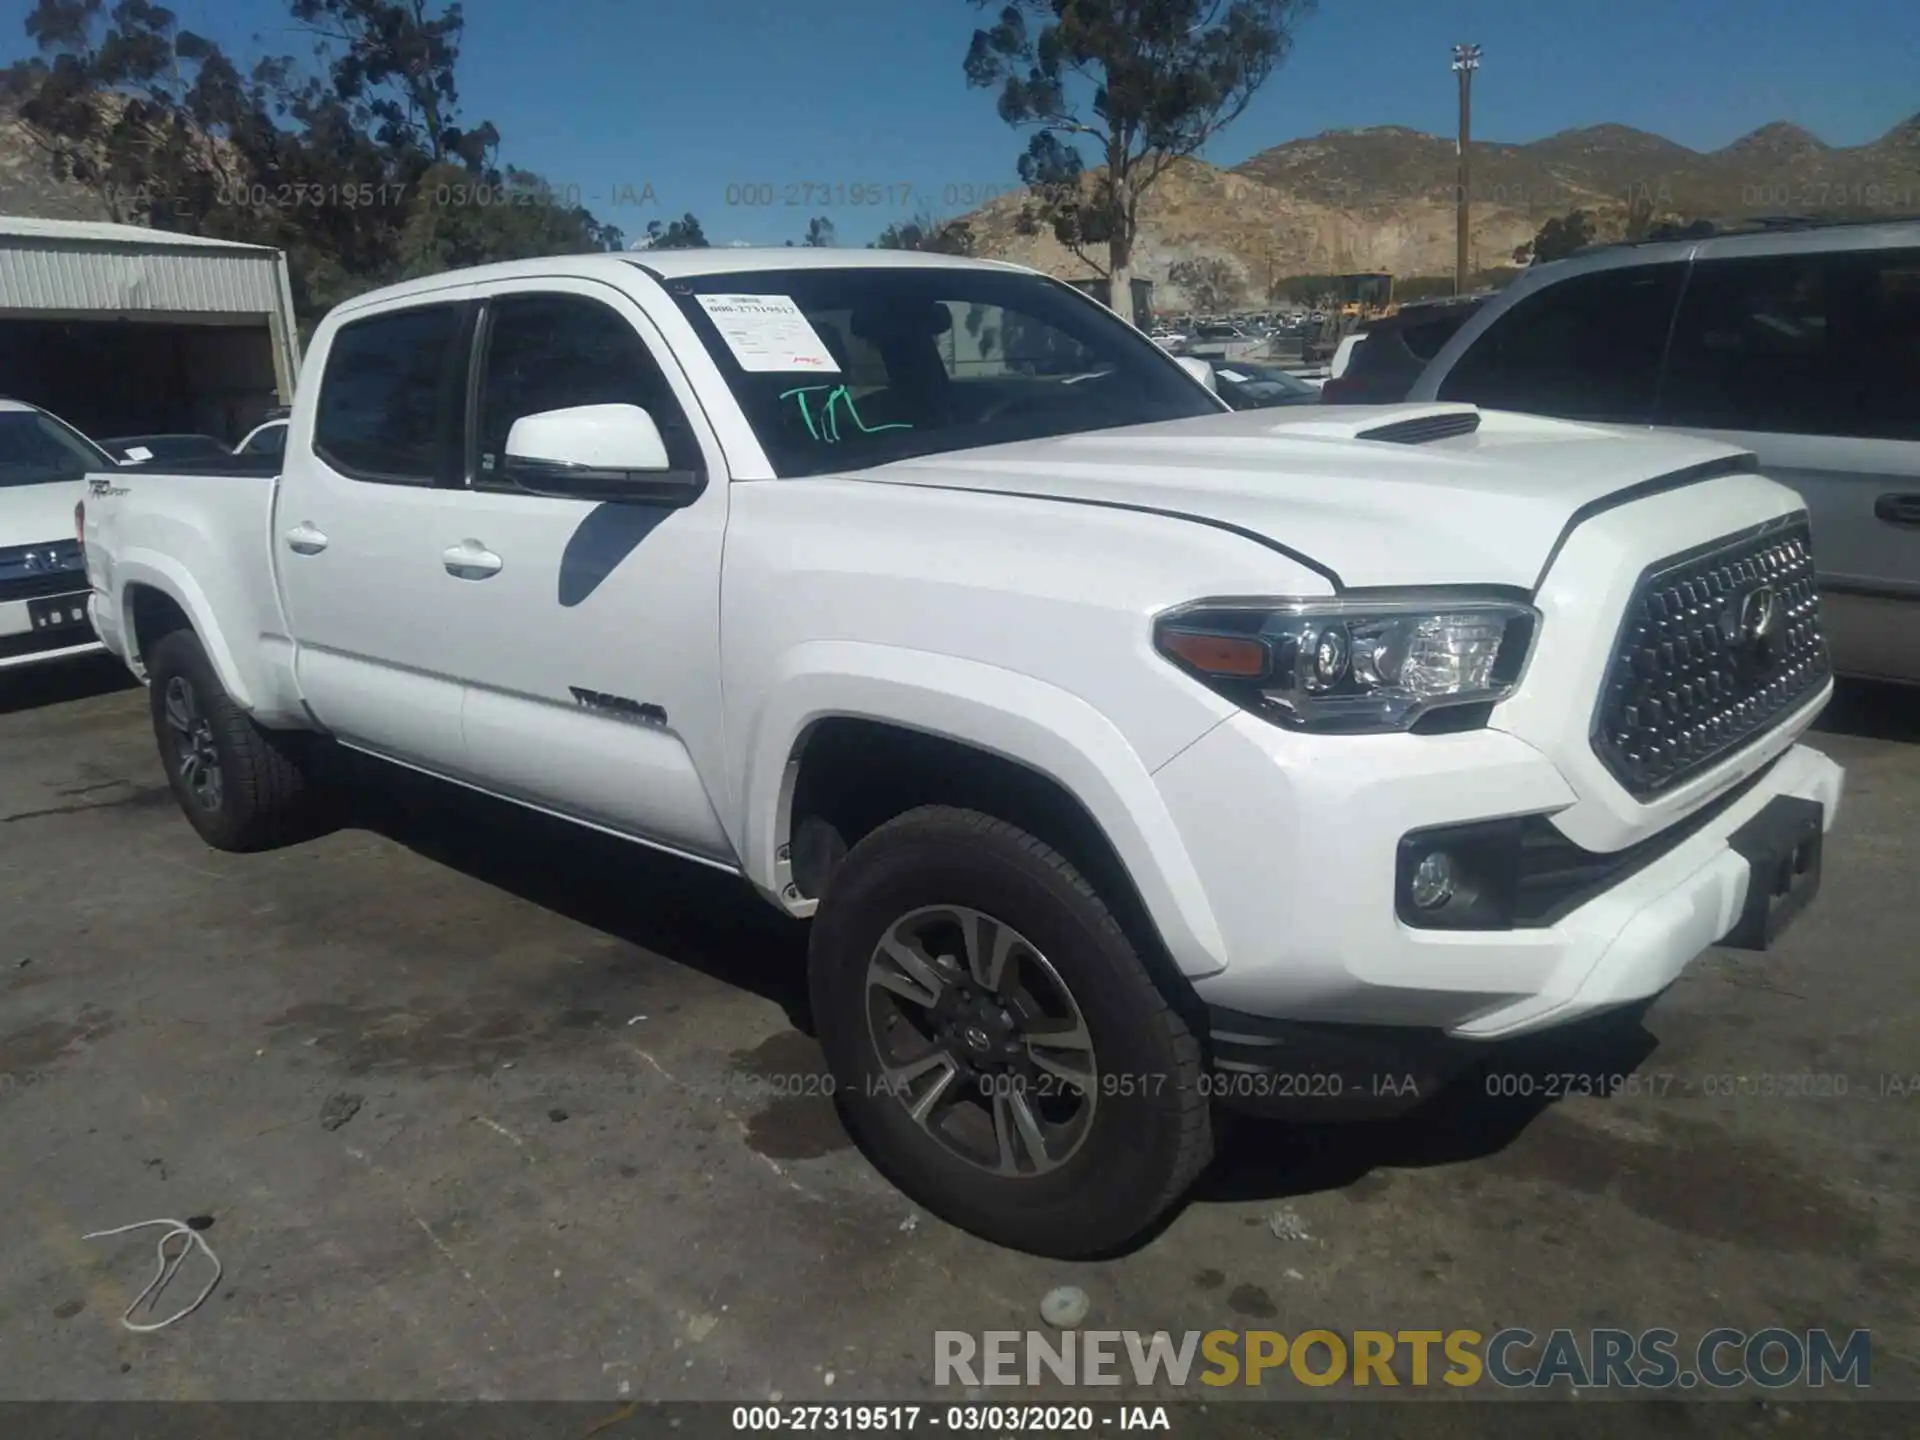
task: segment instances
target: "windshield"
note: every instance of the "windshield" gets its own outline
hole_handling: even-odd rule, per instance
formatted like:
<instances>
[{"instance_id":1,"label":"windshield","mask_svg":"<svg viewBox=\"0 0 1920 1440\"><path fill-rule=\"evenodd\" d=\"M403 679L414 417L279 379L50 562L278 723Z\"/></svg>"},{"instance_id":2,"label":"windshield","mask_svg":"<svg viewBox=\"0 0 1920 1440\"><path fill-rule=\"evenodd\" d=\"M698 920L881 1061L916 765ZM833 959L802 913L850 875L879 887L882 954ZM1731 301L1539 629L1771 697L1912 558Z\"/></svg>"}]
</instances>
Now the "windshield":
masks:
<instances>
[{"instance_id":1,"label":"windshield","mask_svg":"<svg viewBox=\"0 0 1920 1440\"><path fill-rule=\"evenodd\" d=\"M1303 381L1279 368L1243 364L1215 369L1224 396L1237 408L1257 408L1285 402L1306 403L1320 399L1320 391Z\"/></svg>"},{"instance_id":2,"label":"windshield","mask_svg":"<svg viewBox=\"0 0 1920 1440\"><path fill-rule=\"evenodd\" d=\"M31 410L0 411L0 487L6 487L75 480L90 470L108 468L112 462L103 454L97 453L85 440L49 415Z\"/></svg>"},{"instance_id":3,"label":"windshield","mask_svg":"<svg viewBox=\"0 0 1920 1440\"><path fill-rule=\"evenodd\" d=\"M667 286L716 361L775 469L783 477L830 473L992 444L1219 413L1221 405L1145 336L1069 286L1034 275L986 269L847 267L737 273L674 280Z\"/></svg>"}]
</instances>

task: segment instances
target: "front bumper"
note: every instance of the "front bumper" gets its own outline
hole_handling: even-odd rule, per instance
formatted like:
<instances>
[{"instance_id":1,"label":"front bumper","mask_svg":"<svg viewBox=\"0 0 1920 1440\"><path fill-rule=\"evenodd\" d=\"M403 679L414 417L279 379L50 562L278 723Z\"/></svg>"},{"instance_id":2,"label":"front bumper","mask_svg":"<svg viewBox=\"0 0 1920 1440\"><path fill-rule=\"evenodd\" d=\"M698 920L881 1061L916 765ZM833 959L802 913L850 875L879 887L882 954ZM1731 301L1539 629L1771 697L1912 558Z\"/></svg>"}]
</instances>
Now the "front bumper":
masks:
<instances>
[{"instance_id":1,"label":"front bumper","mask_svg":"<svg viewBox=\"0 0 1920 1440\"><path fill-rule=\"evenodd\" d=\"M1203 1004L1239 1015L1318 1025L1400 1027L1405 1038L1432 1031L1452 1041L1485 1041L1526 1034L1647 999L1668 986L1697 954L1732 935L1748 912L1749 859L1734 847L1735 837L1779 796L1817 803L1823 830L1837 815L1844 772L1828 758L1795 742L1824 703L1824 694L1744 754L1699 806L1718 806L1673 845L1548 922L1509 930L1427 930L1404 925L1395 913L1396 849L1413 830L1518 815L1550 815L1574 805L1577 796L1551 762L1526 742L1496 729L1432 736L1317 737L1285 732L1251 716L1234 717L1163 767L1155 777L1225 938L1226 967L1192 982Z\"/></svg>"}]
</instances>

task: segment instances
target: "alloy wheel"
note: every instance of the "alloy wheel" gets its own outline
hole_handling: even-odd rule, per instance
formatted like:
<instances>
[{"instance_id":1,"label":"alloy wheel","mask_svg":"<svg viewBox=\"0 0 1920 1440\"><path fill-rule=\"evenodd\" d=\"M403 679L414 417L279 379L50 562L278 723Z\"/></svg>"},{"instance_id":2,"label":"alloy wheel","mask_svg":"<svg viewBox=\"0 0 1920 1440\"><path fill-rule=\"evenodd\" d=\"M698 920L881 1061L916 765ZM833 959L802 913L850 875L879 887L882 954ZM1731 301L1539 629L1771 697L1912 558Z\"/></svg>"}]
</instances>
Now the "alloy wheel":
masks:
<instances>
[{"instance_id":1,"label":"alloy wheel","mask_svg":"<svg viewBox=\"0 0 1920 1440\"><path fill-rule=\"evenodd\" d=\"M208 812L219 811L223 800L223 780L211 723L200 709L194 687L186 676L175 674L167 680L164 695L164 716L173 736L180 776L196 803Z\"/></svg>"},{"instance_id":2,"label":"alloy wheel","mask_svg":"<svg viewBox=\"0 0 1920 1440\"><path fill-rule=\"evenodd\" d=\"M888 926L867 967L866 1006L870 1038L881 1066L877 1084L899 1101L911 1119L952 1154L982 1169L1008 1178L1031 1178L1057 1169L1077 1152L1090 1133L1101 1086L1094 1045L1086 1020L1069 987L1043 953L1016 929L975 908L939 906L915 909Z\"/></svg>"}]
</instances>

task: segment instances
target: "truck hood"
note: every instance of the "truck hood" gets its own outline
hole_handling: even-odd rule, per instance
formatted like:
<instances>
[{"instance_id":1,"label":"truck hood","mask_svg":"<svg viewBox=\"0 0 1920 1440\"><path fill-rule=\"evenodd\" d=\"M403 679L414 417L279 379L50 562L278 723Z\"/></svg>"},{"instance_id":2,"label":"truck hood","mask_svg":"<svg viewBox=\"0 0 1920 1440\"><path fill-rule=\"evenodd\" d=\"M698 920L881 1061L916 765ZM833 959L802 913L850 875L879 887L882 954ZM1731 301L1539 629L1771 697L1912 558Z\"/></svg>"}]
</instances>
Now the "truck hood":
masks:
<instances>
[{"instance_id":1,"label":"truck hood","mask_svg":"<svg viewBox=\"0 0 1920 1440\"><path fill-rule=\"evenodd\" d=\"M62 480L38 484L0 487L0 548L72 540L75 534L73 508L86 494L86 482L82 480Z\"/></svg>"},{"instance_id":2,"label":"truck hood","mask_svg":"<svg viewBox=\"0 0 1920 1440\"><path fill-rule=\"evenodd\" d=\"M1309 561L1342 588L1395 585L1495 585L1535 589L1557 542L1580 511L1652 480L1752 467L1750 454L1724 444L1644 430L1572 423L1454 404L1405 404L1388 406L1309 406L1233 413L1008 444L897 462L845 476L858 481L975 490L1160 512L1237 529ZM1423 421L1461 428L1478 419L1472 432L1419 442L1358 438L1385 425Z\"/></svg>"}]
</instances>

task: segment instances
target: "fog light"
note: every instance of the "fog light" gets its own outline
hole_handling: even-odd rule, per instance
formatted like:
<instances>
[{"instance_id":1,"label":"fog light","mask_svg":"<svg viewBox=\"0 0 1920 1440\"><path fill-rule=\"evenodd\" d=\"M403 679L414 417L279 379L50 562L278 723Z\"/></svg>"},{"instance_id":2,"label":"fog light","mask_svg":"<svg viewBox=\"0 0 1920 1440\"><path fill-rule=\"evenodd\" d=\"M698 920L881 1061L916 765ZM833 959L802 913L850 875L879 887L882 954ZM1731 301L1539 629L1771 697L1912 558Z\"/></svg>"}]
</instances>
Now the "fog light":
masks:
<instances>
[{"instance_id":1,"label":"fog light","mask_svg":"<svg viewBox=\"0 0 1920 1440\"><path fill-rule=\"evenodd\" d=\"M1445 851L1436 850L1426 855L1413 871L1409 884L1409 894L1414 905L1421 910L1433 910L1445 905L1455 894L1455 867L1451 856Z\"/></svg>"}]
</instances>

